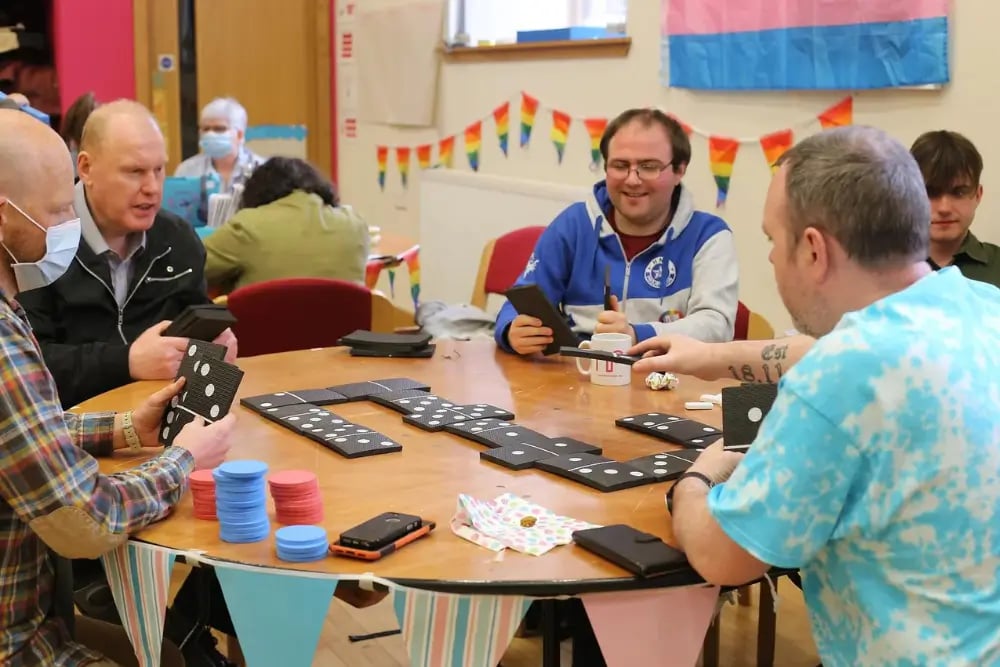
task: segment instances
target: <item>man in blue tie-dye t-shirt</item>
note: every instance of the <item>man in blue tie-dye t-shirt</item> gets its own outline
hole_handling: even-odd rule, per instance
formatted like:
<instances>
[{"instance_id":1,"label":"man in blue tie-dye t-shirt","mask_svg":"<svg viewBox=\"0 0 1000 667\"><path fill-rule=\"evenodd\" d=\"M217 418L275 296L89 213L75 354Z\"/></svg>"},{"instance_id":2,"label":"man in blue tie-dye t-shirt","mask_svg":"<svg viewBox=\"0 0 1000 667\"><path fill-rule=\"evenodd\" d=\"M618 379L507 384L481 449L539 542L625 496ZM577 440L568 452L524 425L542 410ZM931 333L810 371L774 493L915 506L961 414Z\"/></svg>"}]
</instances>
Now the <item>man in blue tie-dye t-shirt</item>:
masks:
<instances>
[{"instance_id":1,"label":"man in blue tie-dye t-shirt","mask_svg":"<svg viewBox=\"0 0 1000 667\"><path fill-rule=\"evenodd\" d=\"M920 169L904 147L877 129L850 127L826 131L805 140L784 154L767 196L763 228L773 245L770 256L780 294L799 330L819 339L780 381L778 395L746 457L722 449L721 442L705 451L676 486L671 499L674 535L694 566L710 582L736 585L761 577L770 566L800 568L815 639L825 665L1000 665L1000 290L988 284L968 280L953 266L934 273L927 264L929 206ZM657 350L656 340L632 351Z\"/></svg>"}]
</instances>

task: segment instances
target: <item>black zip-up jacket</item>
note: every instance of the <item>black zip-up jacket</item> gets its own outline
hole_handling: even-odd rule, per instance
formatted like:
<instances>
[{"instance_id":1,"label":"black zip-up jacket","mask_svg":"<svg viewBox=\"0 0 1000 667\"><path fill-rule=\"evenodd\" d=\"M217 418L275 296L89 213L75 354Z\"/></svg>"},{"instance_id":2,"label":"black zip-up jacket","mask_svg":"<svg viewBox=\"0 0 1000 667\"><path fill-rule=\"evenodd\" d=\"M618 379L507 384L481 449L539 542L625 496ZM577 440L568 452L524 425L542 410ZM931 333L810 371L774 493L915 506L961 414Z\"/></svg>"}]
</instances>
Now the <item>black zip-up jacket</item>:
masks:
<instances>
[{"instance_id":1,"label":"black zip-up jacket","mask_svg":"<svg viewBox=\"0 0 1000 667\"><path fill-rule=\"evenodd\" d=\"M145 248L133 256L134 270L124 306L120 310L115 300L107 258L96 255L82 238L75 258L66 273L49 286L20 294L17 298L26 311L47 365L55 380L63 407L69 408L92 397L132 381L129 369L129 347L142 332L162 320L173 320L187 305L208 303L204 271L206 253L199 237L188 222L162 209L146 234Z\"/></svg>"}]
</instances>

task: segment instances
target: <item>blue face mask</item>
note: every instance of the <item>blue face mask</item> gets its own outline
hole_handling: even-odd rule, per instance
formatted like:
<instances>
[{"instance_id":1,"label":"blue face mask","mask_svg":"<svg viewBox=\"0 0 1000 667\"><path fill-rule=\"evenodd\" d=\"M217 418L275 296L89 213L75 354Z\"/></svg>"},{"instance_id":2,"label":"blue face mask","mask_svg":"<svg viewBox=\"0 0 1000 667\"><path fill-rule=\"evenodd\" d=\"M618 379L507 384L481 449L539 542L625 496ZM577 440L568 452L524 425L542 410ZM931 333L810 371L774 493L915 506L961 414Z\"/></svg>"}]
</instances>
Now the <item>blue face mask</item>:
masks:
<instances>
[{"instance_id":1,"label":"blue face mask","mask_svg":"<svg viewBox=\"0 0 1000 667\"><path fill-rule=\"evenodd\" d=\"M46 237L46 253L42 258L34 262L20 262L5 244L0 243L14 261L12 267L19 292L23 292L44 287L54 282L66 272L76 254L81 236L80 218L73 219L45 229L9 199L8 204L20 213L24 218L43 231Z\"/></svg>"},{"instance_id":2,"label":"blue face mask","mask_svg":"<svg viewBox=\"0 0 1000 667\"><path fill-rule=\"evenodd\" d=\"M205 154L214 159L221 158L231 154L234 148L234 140L231 132L205 132L201 134L199 144L200 148Z\"/></svg>"}]
</instances>

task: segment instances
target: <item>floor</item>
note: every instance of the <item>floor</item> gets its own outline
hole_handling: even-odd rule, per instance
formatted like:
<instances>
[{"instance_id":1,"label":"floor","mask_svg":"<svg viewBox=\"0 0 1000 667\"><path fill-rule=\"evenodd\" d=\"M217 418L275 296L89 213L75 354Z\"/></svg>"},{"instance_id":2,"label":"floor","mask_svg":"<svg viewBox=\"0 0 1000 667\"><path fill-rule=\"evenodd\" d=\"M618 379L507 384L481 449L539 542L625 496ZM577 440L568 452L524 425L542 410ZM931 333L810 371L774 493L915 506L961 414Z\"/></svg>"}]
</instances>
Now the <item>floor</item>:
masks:
<instances>
[{"instance_id":1,"label":"floor","mask_svg":"<svg viewBox=\"0 0 1000 667\"><path fill-rule=\"evenodd\" d=\"M407 667L409 663L402 638L398 635L355 643L348 641L348 635L371 633L398 627L389 600L365 609L356 609L337 599L333 599L313 663L314 667ZM778 610L775 663L779 667L814 667L820 662L812 639L801 591L783 579L778 592ZM720 663L726 667L753 667L756 663L757 593L754 589L751 606L725 605L722 612L720 648ZM536 638L523 639L515 638L503 659L502 667L538 667L541 663L541 641ZM186 573L186 566L178 563L171 587L176 590ZM562 666L569 667L572 659L569 641L562 646Z\"/></svg>"}]
</instances>

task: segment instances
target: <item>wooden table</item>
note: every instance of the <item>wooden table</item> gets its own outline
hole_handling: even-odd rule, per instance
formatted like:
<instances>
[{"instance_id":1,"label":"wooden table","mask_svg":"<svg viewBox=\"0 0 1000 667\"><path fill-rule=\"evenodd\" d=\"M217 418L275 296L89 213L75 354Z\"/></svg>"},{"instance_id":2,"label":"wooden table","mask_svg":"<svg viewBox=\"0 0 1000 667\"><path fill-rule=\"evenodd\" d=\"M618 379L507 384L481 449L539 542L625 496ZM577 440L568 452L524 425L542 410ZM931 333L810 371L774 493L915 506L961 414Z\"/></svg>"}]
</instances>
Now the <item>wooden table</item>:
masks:
<instances>
[{"instance_id":1,"label":"wooden table","mask_svg":"<svg viewBox=\"0 0 1000 667\"><path fill-rule=\"evenodd\" d=\"M375 563L332 557L315 563L293 564L278 560L274 552L272 507L272 537L256 544L227 544L218 538L218 523L194 519L189 493L171 517L138 533L138 539L177 550L205 550L210 557L256 565L344 574L370 572L405 586L450 592L546 596L688 584L701 581L693 571L644 581L574 545L561 546L538 558L507 550L502 557L452 534L449 525L460 492L487 500L507 492L527 497L554 512L598 524L625 523L672 541L669 516L664 507L665 482L605 494L538 470L513 471L479 460L480 445L445 432L429 433L403 423L400 414L369 401L329 406L330 411L383 433L403 444L403 452L349 460L239 406L234 408L239 418L230 458L266 460L271 470L306 469L318 474L325 506L325 526L333 539L342 530L387 510L412 513L437 522L436 532ZM253 357L238 362L246 373L239 395L245 396L393 377L408 377L428 383L436 394L461 403L486 402L514 411L517 422L551 436L573 437L602 446L607 457L623 460L674 448L667 443L614 426L615 418L647 411L683 413L683 402L720 389L721 385L684 377L675 391L649 391L637 375L629 387L597 387L578 374L573 361L557 357L530 361L500 352L491 341L441 341L432 360L352 358L344 347ZM124 409L138 404L162 383L143 382L125 386L84 403L80 410ZM101 464L106 472L123 470L137 463L137 455L121 454ZM697 419L721 427L721 410L695 412Z\"/></svg>"}]
</instances>

